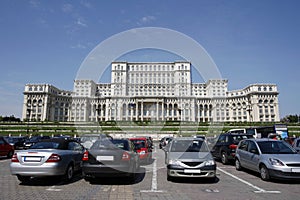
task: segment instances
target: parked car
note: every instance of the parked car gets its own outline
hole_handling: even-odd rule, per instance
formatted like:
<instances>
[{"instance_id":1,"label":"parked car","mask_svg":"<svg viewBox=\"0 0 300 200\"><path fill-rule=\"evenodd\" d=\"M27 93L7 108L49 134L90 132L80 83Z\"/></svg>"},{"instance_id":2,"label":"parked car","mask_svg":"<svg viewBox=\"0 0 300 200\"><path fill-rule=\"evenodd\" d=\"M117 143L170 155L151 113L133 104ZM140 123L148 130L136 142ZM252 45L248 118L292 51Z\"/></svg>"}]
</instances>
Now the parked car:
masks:
<instances>
[{"instance_id":1,"label":"parked car","mask_svg":"<svg viewBox=\"0 0 300 200\"><path fill-rule=\"evenodd\" d=\"M106 139L98 140L93 144L89 150L85 152L83 159L83 176L86 181L92 181L98 177L111 177L122 176L129 177L133 181L137 172L138 172L140 165L140 161L138 153L135 150L133 143L128 139L114 139L110 140Z\"/></svg>"},{"instance_id":2,"label":"parked car","mask_svg":"<svg viewBox=\"0 0 300 200\"><path fill-rule=\"evenodd\" d=\"M138 152L141 162L146 163L150 163L152 160L152 147L149 141L146 137L139 137L135 138L130 138L130 141L133 142L134 145L137 152Z\"/></svg>"},{"instance_id":3,"label":"parked car","mask_svg":"<svg viewBox=\"0 0 300 200\"><path fill-rule=\"evenodd\" d=\"M95 141L103 139L112 139L112 137L106 134L101 133L99 134L84 134L81 136L80 137L80 141L83 146L87 149L88 149L92 146Z\"/></svg>"},{"instance_id":4,"label":"parked car","mask_svg":"<svg viewBox=\"0 0 300 200\"><path fill-rule=\"evenodd\" d=\"M299 154L300 152L300 138L296 138L293 142L292 146Z\"/></svg>"},{"instance_id":5,"label":"parked car","mask_svg":"<svg viewBox=\"0 0 300 200\"><path fill-rule=\"evenodd\" d=\"M265 139L247 139L240 142L236 151L235 166L237 170L241 170L242 168L246 168L260 173L261 179L267 181L272 178L281 179L295 179L300 180L300 156L290 145L285 142L281 140Z\"/></svg>"},{"instance_id":6,"label":"parked car","mask_svg":"<svg viewBox=\"0 0 300 200\"><path fill-rule=\"evenodd\" d=\"M61 138L53 138L51 139L46 139L31 146L30 149L25 150L21 150L15 153L11 160L10 169L12 175L16 175L18 179L22 182L28 182L31 177L63 176L67 181L72 180L74 172L78 171L82 169L82 160L85 148L79 143L74 140L68 140Z\"/></svg>"},{"instance_id":7,"label":"parked car","mask_svg":"<svg viewBox=\"0 0 300 200\"><path fill-rule=\"evenodd\" d=\"M28 138L29 137L21 136L12 136L10 137L5 137L6 141L11 145L14 146L15 151L16 150L23 149L24 147L24 143Z\"/></svg>"},{"instance_id":8,"label":"parked car","mask_svg":"<svg viewBox=\"0 0 300 200\"><path fill-rule=\"evenodd\" d=\"M241 140L249 138L253 138L253 135L241 133L223 133L225 134L220 134L216 142L213 146L211 150L212 155L217 159L220 159L223 164L227 164L234 160L235 156L235 151L238 144Z\"/></svg>"},{"instance_id":9,"label":"parked car","mask_svg":"<svg viewBox=\"0 0 300 200\"><path fill-rule=\"evenodd\" d=\"M13 156L14 152L14 146L9 144L4 138L5 137L0 136L0 156L6 156L7 158L11 158Z\"/></svg>"},{"instance_id":10,"label":"parked car","mask_svg":"<svg viewBox=\"0 0 300 200\"><path fill-rule=\"evenodd\" d=\"M159 143L159 148L162 149L174 138L172 137L165 137L161 138L161 139Z\"/></svg>"},{"instance_id":11,"label":"parked car","mask_svg":"<svg viewBox=\"0 0 300 200\"><path fill-rule=\"evenodd\" d=\"M216 176L216 164L214 159L210 152L208 147L206 141L201 138L185 137L180 138L174 138L166 150L166 157L165 161L167 166L167 180L171 180L176 177L206 178L211 178L209 179L215 180Z\"/></svg>"},{"instance_id":12,"label":"parked car","mask_svg":"<svg viewBox=\"0 0 300 200\"><path fill-rule=\"evenodd\" d=\"M26 149L30 148L31 146L38 142L39 142L44 139L50 139L50 136L33 136L28 139L26 140L25 141L23 145L23 148Z\"/></svg>"}]
</instances>

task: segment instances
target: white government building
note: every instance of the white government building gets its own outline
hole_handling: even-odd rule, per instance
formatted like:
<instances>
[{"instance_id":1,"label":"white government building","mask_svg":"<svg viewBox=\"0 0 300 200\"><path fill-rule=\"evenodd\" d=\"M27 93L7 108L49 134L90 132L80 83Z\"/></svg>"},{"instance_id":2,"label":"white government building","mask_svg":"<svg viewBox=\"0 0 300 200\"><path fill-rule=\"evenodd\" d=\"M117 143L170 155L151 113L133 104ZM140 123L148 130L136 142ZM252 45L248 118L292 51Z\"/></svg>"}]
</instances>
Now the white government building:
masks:
<instances>
[{"instance_id":1,"label":"white government building","mask_svg":"<svg viewBox=\"0 0 300 200\"><path fill-rule=\"evenodd\" d=\"M75 80L73 92L59 89L49 84L26 84L24 94L24 100L22 116L23 120L52 121L109 121L113 120L118 121L181 121L204 122L278 122L279 120L279 109L277 85L273 84L252 84L240 90L228 91L228 81L224 79L213 80L209 80L205 83L192 83L191 74L191 62L181 61L179 62L154 62L149 63L113 62L111 65L111 83L96 83L92 80Z\"/></svg>"}]
</instances>

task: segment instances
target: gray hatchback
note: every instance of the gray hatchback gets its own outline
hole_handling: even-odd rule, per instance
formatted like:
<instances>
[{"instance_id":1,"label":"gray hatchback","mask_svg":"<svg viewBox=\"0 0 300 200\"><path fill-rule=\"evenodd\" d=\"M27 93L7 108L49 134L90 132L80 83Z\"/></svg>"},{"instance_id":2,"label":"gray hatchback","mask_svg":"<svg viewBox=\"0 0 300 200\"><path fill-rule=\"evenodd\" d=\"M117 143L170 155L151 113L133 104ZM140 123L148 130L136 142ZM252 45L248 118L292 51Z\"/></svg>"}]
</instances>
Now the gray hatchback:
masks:
<instances>
[{"instance_id":1,"label":"gray hatchback","mask_svg":"<svg viewBox=\"0 0 300 200\"><path fill-rule=\"evenodd\" d=\"M285 142L280 140L268 139L245 139L240 142L236 150L235 162L235 166L237 170L241 170L242 168L246 168L250 170L255 171L260 173L261 179L266 181L272 178L281 179L291 179L300 180L300 156L290 145Z\"/></svg>"}]
</instances>

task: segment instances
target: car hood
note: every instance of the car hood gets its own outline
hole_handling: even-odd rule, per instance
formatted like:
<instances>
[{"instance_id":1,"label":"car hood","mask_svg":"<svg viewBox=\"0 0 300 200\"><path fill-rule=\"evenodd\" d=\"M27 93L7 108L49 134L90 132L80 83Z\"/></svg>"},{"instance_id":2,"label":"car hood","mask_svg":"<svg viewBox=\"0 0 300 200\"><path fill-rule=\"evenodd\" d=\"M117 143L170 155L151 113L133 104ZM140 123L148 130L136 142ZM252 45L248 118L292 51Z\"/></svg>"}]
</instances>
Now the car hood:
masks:
<instances>
[{"instance_id":1,"label":"car hood","mask_svg":"<svg viewBox=\"0 0 300 200\"><path fill-rule=\"evenodd\" d=\"M189 161L199 161L212 160L213 158L210 152L169 152L168 159L171 160Z\"/></svg>"},{"instance_id":2,"label":"car hood","mask_svg":"<svg viewBox=\"0 0 300 200\"><path fill-rule=\"evenodd\" d=\"M294 154L264 154L263 158L264 157L266 159L272 158L277 159L285 163L300 163L300 154L296 154L298 153Z\"/></svg>"}]
</instances>

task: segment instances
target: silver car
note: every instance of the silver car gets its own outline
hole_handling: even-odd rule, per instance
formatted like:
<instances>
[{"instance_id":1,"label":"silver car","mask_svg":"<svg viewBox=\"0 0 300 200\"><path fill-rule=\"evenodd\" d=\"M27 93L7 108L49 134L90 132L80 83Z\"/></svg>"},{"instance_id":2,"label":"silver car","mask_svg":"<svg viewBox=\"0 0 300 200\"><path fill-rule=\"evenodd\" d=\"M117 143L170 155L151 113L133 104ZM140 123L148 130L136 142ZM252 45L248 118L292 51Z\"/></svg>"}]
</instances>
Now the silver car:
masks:
<instances>
[{"instance_id":1,"label":"silver car","mask_svg":"<svg viewBox=\"0 0 300 200\"><path fill-rule=\"evenodd\" d=\"M246 168L260 173L261 179L266 181L272 178L281 179L291 179L300 180L300 156L290 145L285 142L281 140L267 139L247 139L241 141L238 146L236 150L235 162L235 166L237 170L241 170L242 168Z\"/></svg>"},{"instance_id":2,"label":"silver car","mask_svg":"<svg viewBox=\"0 0 300 200\"><path fill-rule=\"evenodd\" d=\"M10 170L12 175L16 175L20 182L26 182L30 181L31 177L63 176L67 181L72 180L74 172L82 169L82 160L85 148L81 144L76 141L72 140L68 140L61 138L54 138L52 139L48 139L37 143L30 147L30 149L17 151L13 156L11 160L10 166Z\"/></svg>"},{"instance_id":3,"label":"silver car","mask_svg":"<svg viewBox=\"0 0 300 200\"><path fill-rule=\"evenodd\" d=\"M181 138L174 138L166 150L166 160L165 160L167 167L167 179L171 180L176 177L183 177L204 178L209 178L214 181L216 177L216 164L211 154L207 145L206 141L201 138L185 137Z\"/></svg>"}]
</instances>

